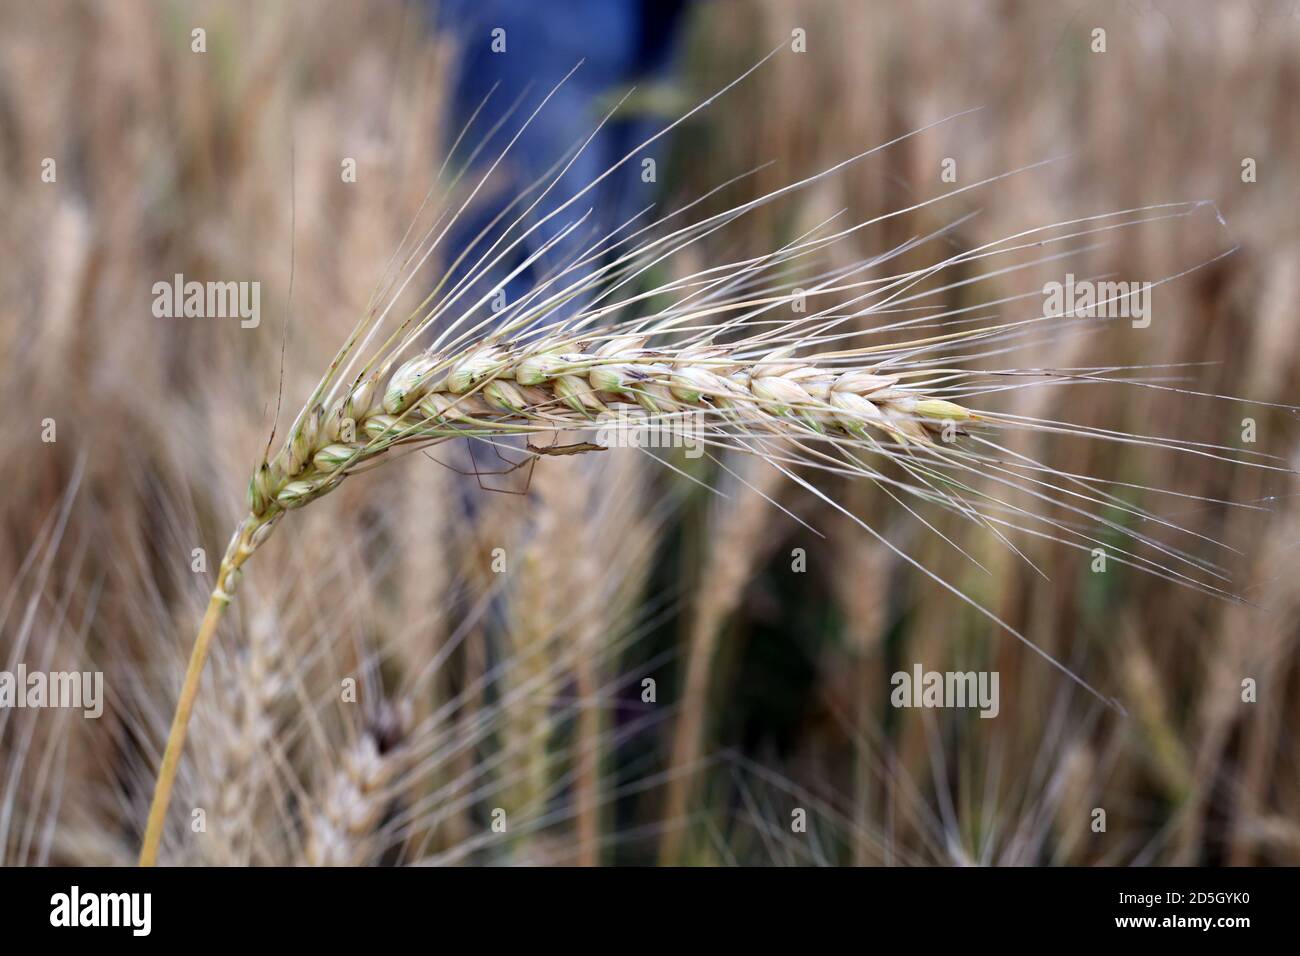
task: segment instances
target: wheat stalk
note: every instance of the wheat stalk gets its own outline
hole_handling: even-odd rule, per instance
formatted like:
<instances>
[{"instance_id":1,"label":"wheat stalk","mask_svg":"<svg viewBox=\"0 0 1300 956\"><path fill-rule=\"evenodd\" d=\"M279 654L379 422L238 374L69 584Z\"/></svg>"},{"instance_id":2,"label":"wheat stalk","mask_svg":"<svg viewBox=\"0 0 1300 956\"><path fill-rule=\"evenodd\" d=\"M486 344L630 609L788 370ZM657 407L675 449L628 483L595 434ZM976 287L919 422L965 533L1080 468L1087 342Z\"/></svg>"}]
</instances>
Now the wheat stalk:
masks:
<instances>
[{"instance_id":1,"label":"wheat stalk","mask_svg":"<svg viewBox=\"0 0 1300 956\"><path fill-rule=\"evenodd\" d=\"M232 538L217 573L217 581L195 643L160 772L159 791L165 798L152 809L141 862L155 862L166 796L173 779L203 665L221 612L234 596L243 565L269 537L284 515L332 492L348 475L373 466L399 449L423 448L458 437L486 438L591 429L600 414L618 406L638 405L655 421L690 412L706 413L716 421L733 424L747 435L813 434L878 445L877 436L900 444L932 445L948 423L966 423L975 416L963 406L902 386L898 376L792 358L785 347L755 359L743 359L744 348L728 345L647 348L652 334L555 340L551 335L536 343L483 344L451 357L425 351L386 375L374 371L327 407L319 402L304 411L278 456L259 467L248 485L249 511Z\"/></svg>"}]
</instances>

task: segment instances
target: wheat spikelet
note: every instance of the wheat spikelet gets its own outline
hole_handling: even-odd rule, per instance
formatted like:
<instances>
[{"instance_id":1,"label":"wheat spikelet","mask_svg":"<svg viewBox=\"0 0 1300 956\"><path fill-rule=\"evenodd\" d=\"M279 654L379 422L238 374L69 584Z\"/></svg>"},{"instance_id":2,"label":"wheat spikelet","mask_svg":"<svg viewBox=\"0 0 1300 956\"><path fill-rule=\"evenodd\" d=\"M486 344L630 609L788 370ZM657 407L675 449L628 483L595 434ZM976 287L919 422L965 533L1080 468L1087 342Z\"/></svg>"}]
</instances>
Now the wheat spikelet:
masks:
<instances>
[{"instance_id":1,"label":"wheat spikelet","mask_svg":"<svg viewBox=\"0 0 1300 956\"><path fill-rule=\"evenodd\" d=\"M202 859L218 865L248 865L266 853L258 841L261 823L274 799L272 774L263 755L274 745L278 730L278 700L289 682L282 671L285 648L277 628L284 625L264 609L250 621L246 653L231 662L222 677L221 691L195 720L195 734L201 756L194 786L196 806L206 808L207 836L200 842Z\"/></svg>"},{"instance_id":2,"label":"wheat spikelet","mask_svg":"<svg viewBox=\"0 0 1300 956\"><path fill-rule=\"evenodd\" d=\"M555 646L566 627L575 596L568 584L565 563L554 559L553 548L564 528L563 503L557 503L548 480L541 480L533 530L514 561L516 577L510 603L506 645L502 656L510 662L505 675L505 696L507 700L502 730L505 750L513 757L503 767L503 777L515 780L506 796L511 809L522 815L541 816L550 790L551 766L549 750L554 724L552 709L554 696L560 689L550 673Z\"/></svg>"},{"instance_id":3,"label":"wheat spikelet","mask_svg":"<svg viewBox=\"0 0 1300 956\"><path fill-rule=\"evenodd\" d=\"M409 749L405 744L412 720L410 704L404 702L398 705L384 704L371 723L341 755L341 766L326 778L314 811L307 818L302 861L311 866L359 866L371 863L376 859L377 831L392 798L392 785L408 764Z\"/></svg>"}]
</instances>

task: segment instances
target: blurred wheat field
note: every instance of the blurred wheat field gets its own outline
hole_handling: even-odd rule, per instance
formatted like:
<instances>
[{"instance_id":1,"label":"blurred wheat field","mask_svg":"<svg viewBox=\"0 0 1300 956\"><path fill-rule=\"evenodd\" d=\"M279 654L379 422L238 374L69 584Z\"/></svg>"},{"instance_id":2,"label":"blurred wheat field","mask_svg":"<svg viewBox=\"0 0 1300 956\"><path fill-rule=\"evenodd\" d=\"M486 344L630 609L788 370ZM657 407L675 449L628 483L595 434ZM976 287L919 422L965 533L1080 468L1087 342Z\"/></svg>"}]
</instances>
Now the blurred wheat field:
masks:
<instances>
[{"instance_id":1,"label":"blurred wheat field","mask_svg":"<svg viewBox=\"0 0 1300 956\"><path fill-rule=\"evenodd\" d=\"M182 768L163 860L183 864L1196 864L1300 863L1296 554L1300 516L1294 475L1027 430L1011 447L1068 474L1113 477L1130 500L1236 550L1219 556L1239 604L1127 568L1092 574L1088 554L1007 529L1023 560L986 530L949 514L925 515L988 572L873 490L824 476L817 483L923 563L1122 703L1126 716L1091 698L818 500L763 468L704 476L725 498L625 452L539 462L524 495L500 494L419 455L351 484L266 546L221 632ZM427 10L398 3L0 2L0 341L5 359L4 478L0 654L10 663L104 671L104 717L0 712L0 857L6 864L132 863L192 631L281 393L295 406L365 307L444 157L455 42L427 28ZM1253 401L1198 401L1164 389L1024 389L1000 398L1017 415L1243 448L1243 418L1256 421L1256 450L1300 467L1297 183L1300 24L1281 3L1134 4L752 2L694 4L666 98L696 103L801 27L809 53L777 59L676 134L663 169L663 192L688 200L769 161L717 200L740 203L961 109L980 112L884 151L746 223L741 253L777 248L844 207L856 221L933 196L951 156L961 185L1056 156L1060 161L863 231L836 255L868 257L947 227L941 242L962 250L1034 226L1153 203L1212 199L1202 215L1118 238L1084 257L1091 272L1183 277L1159 287L1153 333L1042 340L1020 366L1082 368L1179 365L1177 388ZM151 286L175 274L258 279L264 319L254 330L151 316ZM889 674L918 660L934 670L997 669L1004 683L1001 715L891 708ZM207 29L207 53L190 51L193 26ZM343 156L357 160L357 182L339 180ZM1242 679L1257 681L1258 702L1242 703ZM41 182L45 158L57 158L57 182ZM981 303L954 288L947 309ZM1106 53L1089 50L1093 29L1106 30ZM811 573L791 573L796 548Z\"/></svg>"}]
</instances>

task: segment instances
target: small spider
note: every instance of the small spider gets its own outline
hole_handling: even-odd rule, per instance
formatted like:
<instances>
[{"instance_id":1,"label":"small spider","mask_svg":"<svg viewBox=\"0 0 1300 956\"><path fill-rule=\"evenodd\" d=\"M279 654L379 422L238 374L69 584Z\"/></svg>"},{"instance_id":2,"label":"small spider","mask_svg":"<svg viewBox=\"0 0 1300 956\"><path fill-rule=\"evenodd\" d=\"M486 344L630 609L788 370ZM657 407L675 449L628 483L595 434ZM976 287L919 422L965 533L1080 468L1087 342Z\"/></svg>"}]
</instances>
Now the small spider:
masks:
<instances>
[{"instance_id":1,"label":"small spider","mask_svg":"<svg viewBox=\"0 0 1300 956\"><path fill-rule=\"evenodd\" d=\"M558 434L550 446L538 446L528 442L525 447L526 458L514 463L502 455L494 442L492 446L497 457L510 467L494 471L484 471L479 468L473 449L473 442L468 443L473 470L467 471L433 457L425 450L424 455L436 463L458 474L475 477L481 490L523 496L530 490L533 472L538 459L542 456L569 456L606 450L605 446L589 442L579 442L557 446ZM483 483L482 477L497 477L511 474L524 466L529 466L524 488L520 490L488 486Z\"/></svg>"}]
</instances>

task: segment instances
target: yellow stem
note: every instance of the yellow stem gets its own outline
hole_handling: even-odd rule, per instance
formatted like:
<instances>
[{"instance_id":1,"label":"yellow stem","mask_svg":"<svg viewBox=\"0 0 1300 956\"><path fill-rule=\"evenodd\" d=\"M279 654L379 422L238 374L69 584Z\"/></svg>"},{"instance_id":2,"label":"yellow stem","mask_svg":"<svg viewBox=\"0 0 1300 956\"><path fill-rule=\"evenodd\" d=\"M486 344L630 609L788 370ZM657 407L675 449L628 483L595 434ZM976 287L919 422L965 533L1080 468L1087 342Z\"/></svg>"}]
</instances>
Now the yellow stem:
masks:
<instances>
[{"instance_id":1,"label":"yellow stem","mask_svg":"<svg viewBox=\"0 0 1300 956\"><path fill-rule=\"evenodd\" d=\"M193 646L156 782L139 859L139 866L154 866L156 862L172 791L190 720L210 646L223 611L230 602L240 567L254 551L278 515L269 518L250 516L244 520L235 534L219 568L217 580Z\"/></svg>"},{"instance_id":2,"label":"yellow stem","mask_svg":"<svg viewBox=\"0 0 1300 956\"><path fill-rule=\"evenodd\" d=\"M211 596L197 636L195 640L156 783L139 860L141 866L155 865L177 769L187 733L188 724L197 695L204 666L218 622L228 600L219 587Z\"/></svg>"}]
</instances>

